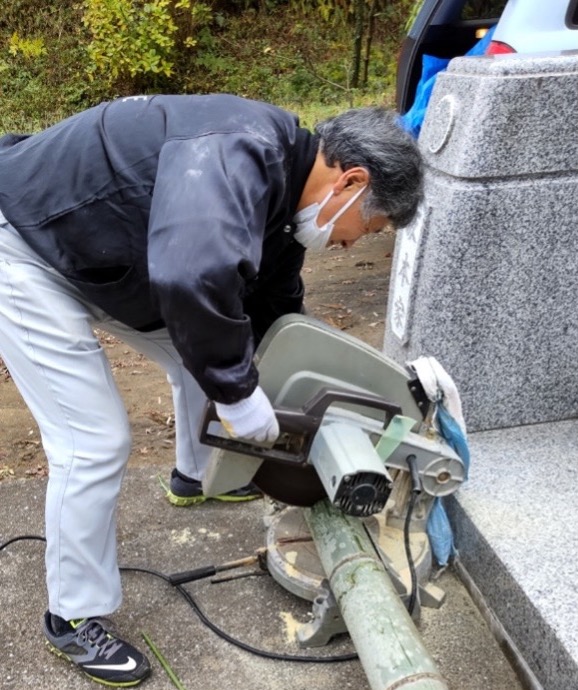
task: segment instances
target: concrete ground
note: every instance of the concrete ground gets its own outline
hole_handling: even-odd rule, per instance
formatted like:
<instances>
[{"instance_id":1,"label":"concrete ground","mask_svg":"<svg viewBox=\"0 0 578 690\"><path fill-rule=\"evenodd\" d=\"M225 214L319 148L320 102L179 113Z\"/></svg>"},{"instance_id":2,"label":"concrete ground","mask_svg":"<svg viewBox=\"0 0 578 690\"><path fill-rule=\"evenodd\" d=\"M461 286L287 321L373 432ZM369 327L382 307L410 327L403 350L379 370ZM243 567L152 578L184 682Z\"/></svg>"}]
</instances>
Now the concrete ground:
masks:
<instances>
[{"instance_id":1,"label":"concrete ground","mask_svg":"<svg viewBox=\"0 0 578 690\"><path fill-rule=\"evenodd\" d=\"M182 597L163 580L144 573L123 572L124 604L113 618L119 630L145 652L144 631L165 656L186 690L220 690L231 686L256 690L341 690L370 688L359 661L336 663L304 663L267 659L245 651L222 639L204 625ZM167 503L158 482L158 473L167 471L154 466L130 469L124 482L119 519L119 560L122 565L173 573L201 566L222 563L248 555L264 544L263 501L240 504L226 504L210 501L197 508L174 508ZM0 687L17 689L98 688L69 664L46 651L41 630L41 617L46 605L44 581L43 542L21 540L0 551ZM216 584L205 579L185 586L212 622L232 636L258 648L287 655L330 656L354 651L347 635L321 649L301 651L294 639L297 622L305 621L311 605L289 594L267 575L250 569L255 575ZM438 610L425 610L419 627L424 643L452 690L517 690L522 687L499 646L455 572L447 570L436 583L448 593L445 604ZM0 544L19 535L43 535L44 478L0 482ZM157 660L149 653L154 673L144 686L149 690L163 690L175 687Z\"/></svg>"}]
</instances>

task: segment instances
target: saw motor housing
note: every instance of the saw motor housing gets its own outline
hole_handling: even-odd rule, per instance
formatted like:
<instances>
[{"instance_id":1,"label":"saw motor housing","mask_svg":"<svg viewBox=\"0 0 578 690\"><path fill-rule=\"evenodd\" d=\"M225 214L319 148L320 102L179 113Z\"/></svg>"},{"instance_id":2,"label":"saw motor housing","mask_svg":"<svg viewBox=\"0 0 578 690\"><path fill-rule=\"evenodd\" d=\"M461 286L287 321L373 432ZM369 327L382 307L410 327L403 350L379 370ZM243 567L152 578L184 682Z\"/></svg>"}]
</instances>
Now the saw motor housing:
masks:
<instances>
[{"instance_id":1,"label":"saw motor housing","mask_svg":"<svg viewBox=\"0 0 578 690\"><path fill-rule=\"evenodd\" d=\"M393 483L393 479L385 466L378 456L370 439L361 429L350 424L334 422L322 426L314 440L311 452L312 464L315 468L328 497L333 504L346 514L358 517L367 517L383 510L389 497Z\"/></svg>"}]
</instances>

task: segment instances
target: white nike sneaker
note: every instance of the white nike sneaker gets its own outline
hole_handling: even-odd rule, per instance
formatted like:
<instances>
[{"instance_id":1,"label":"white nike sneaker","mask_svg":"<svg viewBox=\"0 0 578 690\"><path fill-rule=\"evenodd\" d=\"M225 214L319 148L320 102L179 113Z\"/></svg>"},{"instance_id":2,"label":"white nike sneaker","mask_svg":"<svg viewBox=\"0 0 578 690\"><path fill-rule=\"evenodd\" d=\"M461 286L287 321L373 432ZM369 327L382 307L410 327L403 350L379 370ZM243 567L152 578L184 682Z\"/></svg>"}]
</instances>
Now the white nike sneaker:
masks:
<instances>
[{"instance_id":1,"label":"white nike sneaker","mask_svg":"<svg viewBox=\"0 0 578 690\"><path fill-rule=\"evenodd\" d=\"M111 622L102 618L90 618L67 621L47 611L44 618L44 631L50 650L59 656L65 658L75 664L92 680L112 687L128 687L136 685L149 676L151 669L148 659L133 646L115 636L111 631Z\"/></svg>"}]
</instances>

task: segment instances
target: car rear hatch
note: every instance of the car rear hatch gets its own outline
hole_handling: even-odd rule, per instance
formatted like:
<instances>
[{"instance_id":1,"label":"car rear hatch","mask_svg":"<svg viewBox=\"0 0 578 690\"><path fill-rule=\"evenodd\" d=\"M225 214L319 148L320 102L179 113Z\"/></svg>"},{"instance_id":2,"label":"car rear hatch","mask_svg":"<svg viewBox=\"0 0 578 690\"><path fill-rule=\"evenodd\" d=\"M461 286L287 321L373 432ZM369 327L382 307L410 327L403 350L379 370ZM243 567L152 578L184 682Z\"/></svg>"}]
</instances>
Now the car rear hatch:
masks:
<instances>
[{"instance_id":1,"label":"car rear hatch","mask_svg":"<svg viewBox=\"0 0 578 690\"><path fill-rule=\"evenodd\" d=\"M401 48L398 64L396 87L396 107L402 115L411 107L421 74L422 56L426 54L442 58L452 58L466 53L498 21L507 0L425 0L416 17Z\"/></svg>"}]
</instances>

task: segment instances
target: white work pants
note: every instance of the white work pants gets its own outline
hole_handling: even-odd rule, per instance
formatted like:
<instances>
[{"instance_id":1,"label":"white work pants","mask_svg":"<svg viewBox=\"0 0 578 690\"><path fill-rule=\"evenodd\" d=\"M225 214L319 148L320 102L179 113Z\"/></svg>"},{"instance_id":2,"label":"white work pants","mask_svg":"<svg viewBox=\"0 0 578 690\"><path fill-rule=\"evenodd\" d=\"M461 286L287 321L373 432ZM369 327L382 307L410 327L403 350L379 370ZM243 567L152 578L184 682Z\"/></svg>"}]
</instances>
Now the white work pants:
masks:
<instances>
[{"instance_id":1,"label":"white work pants","mask_svg":"<svg viewBox=\"0 0 578 690\"><path fill-rule=\"evenodd\" d=\"M205 397L195 380L184 368L166 330L140 333L115 321L86 301L80 292L38 256L21 238L0 212L0 354L39 427L43 445L49 464L49 476L45 508L47 585L50 611L67 619L111 614L121 604L121 590L116 551L116 515L117 501L130 450L131 437L127 415L107 359L92 329L97 327L115 335L160 365L166 372L172 388L175 411L177 467L183 474L201 479L210 449L198 443L197 433Z\"/></svg>"}]
</instances>

